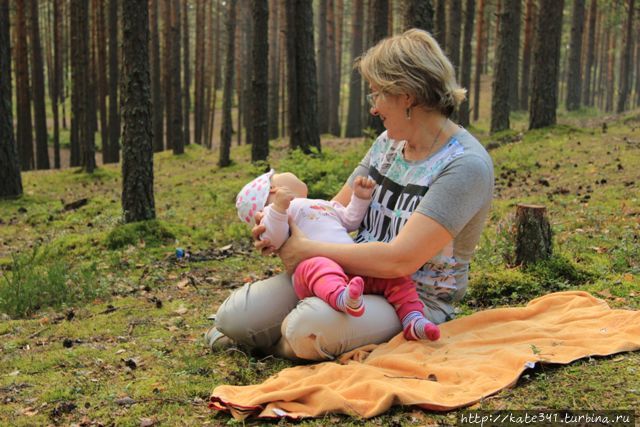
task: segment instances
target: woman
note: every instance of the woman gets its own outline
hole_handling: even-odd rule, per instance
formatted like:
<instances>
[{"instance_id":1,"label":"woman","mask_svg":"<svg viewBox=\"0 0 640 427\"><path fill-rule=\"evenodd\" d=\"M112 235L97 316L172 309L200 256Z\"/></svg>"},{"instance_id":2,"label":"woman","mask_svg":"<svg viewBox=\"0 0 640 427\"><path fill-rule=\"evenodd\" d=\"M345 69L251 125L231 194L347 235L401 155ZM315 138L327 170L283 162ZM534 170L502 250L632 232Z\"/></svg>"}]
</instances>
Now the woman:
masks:
<instances>
[{"instance_id":1,"label":"woman","mask_svg":"<svg viewBox=\"0 0 640 427\"><path fill-rule=\"evenodd\" d=\"M301 261L317 255L333 259L349 274L385 278L412 275L425 306L425 317L437 324L453 319L453 304L461 299L466 291L470 259L481 234L491 201L493 189L493 166L488 154L477 140L464 129L454 124L449 118L464 97L465 91L457 85L453 68L437 43L427 32L414 29L402 34L382 40L358 60L357 67L370 86L371 114L379 116L386 129L377 139L334 200L346 205L350 200L353 182L357 176L369 176L377 182L373 198L354 244L339 244L311 242L293 225L291 236L279 253L289 272ZM401 331L401 325L391 305L381 296L365 295L367 310L364 316L355 318L336 312L320 299L313 297L298 302L289 275L283 274L239 288L219 307L215 327L205 336L212 347L224 335L240 344L286 357L310 360L326 360L362 345L387 341ZM265 253L271 252L269 241L260 241L255 245ZM252 234L258 237L265 229L258 224Z\"/></svg>"}]
</instances>

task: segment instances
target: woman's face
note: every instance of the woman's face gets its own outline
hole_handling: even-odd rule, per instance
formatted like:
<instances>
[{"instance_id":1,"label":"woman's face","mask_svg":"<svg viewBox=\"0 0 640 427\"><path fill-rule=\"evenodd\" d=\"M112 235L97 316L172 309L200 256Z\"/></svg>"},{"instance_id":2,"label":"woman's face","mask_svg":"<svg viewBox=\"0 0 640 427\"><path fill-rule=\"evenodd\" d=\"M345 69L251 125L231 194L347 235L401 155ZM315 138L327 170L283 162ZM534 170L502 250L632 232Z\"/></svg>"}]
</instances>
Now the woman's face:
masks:
<instances>
[{"instance_id":1,"label":"woman's face","mask_svg":"<svg viewBox=\"0 0 640 427\"><path fill-rule=\"evenodd\" d=\"M372 85L370 94L368 96L370 104L370 114L380 117L390 139L399 140L407 139L407 128L410 123L406 115L406 110L404 96L400 95L396 95L384 94L378 90L376 86Z\"/></svg>"}]
</instances>

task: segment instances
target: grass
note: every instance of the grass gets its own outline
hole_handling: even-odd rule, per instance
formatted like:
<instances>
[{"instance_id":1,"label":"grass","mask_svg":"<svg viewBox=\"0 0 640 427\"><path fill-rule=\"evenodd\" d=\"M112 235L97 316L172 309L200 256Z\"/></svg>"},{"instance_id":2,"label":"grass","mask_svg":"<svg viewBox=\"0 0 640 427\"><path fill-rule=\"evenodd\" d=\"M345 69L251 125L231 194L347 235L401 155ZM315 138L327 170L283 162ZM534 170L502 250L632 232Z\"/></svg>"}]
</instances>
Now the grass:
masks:
<instances>
[{"instance_id":1,"label":"grass","mask_svg":"<svg viewBox=\"0 0 640 427\"><path fill-rule=\"evenodd\" d=\"M23 173L25 195L21 199L0 202L0 301L8 301L6 285L26 276L31 290L51 285L50 297L38 302L32 297L19 299L35 303L19 310L14 302L1 304L0 342L0 425L95 424L140 425L142 420L154 420L161 425L237 425L227 415L211 413L205 405L210 392L218 383L249 384L261 381L292 363L275 358L261 359L235 351L210 354L201 342L201 335L210 324L207 318L234 287L279 272L278 259L258 256L251 249L249 230L237 220L233 204L236 191L267 164L248 168L249 146L233 147L234 166L221 170L216 166L217 156L199 146L189 146L184 155L156 154L154 161L157 222L122 225L120 207L120 167L106 165L90 176L72 169ZM586 111L561 114L559 127L527 132L524 115L512 116L514 131L488 137L479 122L477 131L485 144L497 143L491 152L496 168L496 201L472 266L472 286L459 315L487 308L519 304L552 290L581 289L594 293L615 307L640 310L640 210L637 167L640 162L639 112L617 117L604 117ZM611 409L638 408L640 400L640 352L581 360L568 366L541 366L526 372L516 386L475 404L472 409ZM311 190L316 197L335 194L368 146L364 140L323 140L323 155L311 159L298 154L288 155L284 141L273 141L271 166L296 172L312 183ZM554 258L529 270L511 266L509 229L516 202L545 204L555 233ZM457 412L434 414L408 408L395 408L383 415L366 421L333 415L303 422L299 425L418 425L455 423ZM53 297L61 282L80 291L58 301ZM75 210L64 210L64 204L87 197L88 204ZM192 261L176 260L175 248L186 248ZM602 121L608 122L607 134L602 134Z\"/></svg>"}]
</instances>

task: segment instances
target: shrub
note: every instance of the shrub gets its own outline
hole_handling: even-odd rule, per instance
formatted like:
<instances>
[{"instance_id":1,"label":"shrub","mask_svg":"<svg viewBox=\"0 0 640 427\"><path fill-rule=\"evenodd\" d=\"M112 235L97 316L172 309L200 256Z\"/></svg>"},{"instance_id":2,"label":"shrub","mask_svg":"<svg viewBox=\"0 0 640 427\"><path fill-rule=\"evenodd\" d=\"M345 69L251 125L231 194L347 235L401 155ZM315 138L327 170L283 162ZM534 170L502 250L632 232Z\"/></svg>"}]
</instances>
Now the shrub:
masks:
<instances>
[{"instance_id":1,"label":"shrub","mask_svg":"<svg viewBox=\"0 0 640 427\"><path fill-rule=\"evenodd\" d=\"M116 227L107 235L106 242L107 246L111 249L118 249L130 245L134 245L143 240L147 246L156 246L173 241L175 238L174 234L162 223L156 220L149 220L120 225Z\"/></svg>"},{"instance_id":2,"label":"shrub","mask_svg":"<svg viewBox=\"0 0 640 427\"><path fill-rule=\"evenodd\" d=\"M26 253L14 255L8 271L4 273L0 279L0 311L16 318L29 316L42 308L49 307L58 308L64 305L81 301L91 300L102 295L105 291L96 279L97 274L95 264L77 269L73 269L65 262L59 258L50 262L48 258L48 250L35 247L30 253Z\"/></svg>"}]
</instances>

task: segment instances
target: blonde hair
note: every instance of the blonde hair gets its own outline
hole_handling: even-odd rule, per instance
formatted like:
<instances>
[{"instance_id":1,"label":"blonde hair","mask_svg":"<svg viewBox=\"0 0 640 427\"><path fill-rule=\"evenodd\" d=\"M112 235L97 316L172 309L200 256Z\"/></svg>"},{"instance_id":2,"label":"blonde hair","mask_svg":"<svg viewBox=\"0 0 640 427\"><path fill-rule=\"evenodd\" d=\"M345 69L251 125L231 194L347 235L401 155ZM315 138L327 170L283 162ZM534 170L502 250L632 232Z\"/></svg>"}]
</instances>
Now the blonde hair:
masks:
<instances>
[{"instance_id":1,"label":"blonde hair","mask_svg":"<svg viewBox=\"0 0 640 427\"><path fill-rule=\"evenodd\" d=\"M356 60L355 66L366 80L371 84L379 88L382 93L395 95L404 94L412 95L415 99L415 104L438 110L448 118L465 98L466 89L460 87L456 81L454 68L436 41L428 32L417 29L410 29L402 34L384 39L379 42L362 56Z\"/></svg>"}]
</instances>

